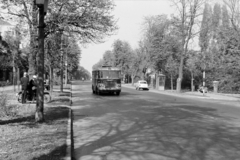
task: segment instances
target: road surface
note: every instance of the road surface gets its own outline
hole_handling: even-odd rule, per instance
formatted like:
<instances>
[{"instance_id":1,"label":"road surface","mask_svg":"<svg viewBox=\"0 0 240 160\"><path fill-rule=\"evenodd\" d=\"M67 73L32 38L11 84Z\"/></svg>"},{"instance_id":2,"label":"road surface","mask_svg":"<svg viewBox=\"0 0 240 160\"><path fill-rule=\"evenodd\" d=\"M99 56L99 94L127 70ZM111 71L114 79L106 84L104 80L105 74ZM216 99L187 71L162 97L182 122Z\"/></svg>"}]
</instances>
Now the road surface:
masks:
<instances>
[{"instance_id":1,"label":"road surface","mask_svg":"<svg viewBox=\"0 0 240 160\"><path fill-rule=\"evenodd\" d=\"M192 96L183 98L146 91L137 91L131 88L123 87L120 96L112 95L96 95L92 94L90 82L74 82L73 85L73 120L74 156L76 160L240 160L240 108L239 101L226 101L206 99L202 99Z\"/></svg>"}]
</instances>

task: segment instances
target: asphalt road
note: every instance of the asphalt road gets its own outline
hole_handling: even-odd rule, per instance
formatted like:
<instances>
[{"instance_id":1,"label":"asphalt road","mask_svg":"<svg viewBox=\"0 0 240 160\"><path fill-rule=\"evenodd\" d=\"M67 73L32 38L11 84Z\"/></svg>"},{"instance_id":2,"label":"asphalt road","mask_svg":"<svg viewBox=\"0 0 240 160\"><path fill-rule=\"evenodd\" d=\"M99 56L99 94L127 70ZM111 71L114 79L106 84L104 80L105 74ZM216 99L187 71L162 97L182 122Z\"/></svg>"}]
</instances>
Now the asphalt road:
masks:
<instances>
[{"instance_id":1,"label":"asphalt road","mask_svg":"<svg viewBox=\"0 0 240 160\"><path fill-rule=\"evenodd\" d=\"M120 96L112 95L102 95L100 96L92 94L90 82L74 82L72 87L73 97L73 117L74 155L76 160L240 160L240 109L239 102L226 101L206 99L201 99L190 97L184 98L155 93L148 91L137 91L133 89L123 87Z\"/></svg>"}]
</instances>

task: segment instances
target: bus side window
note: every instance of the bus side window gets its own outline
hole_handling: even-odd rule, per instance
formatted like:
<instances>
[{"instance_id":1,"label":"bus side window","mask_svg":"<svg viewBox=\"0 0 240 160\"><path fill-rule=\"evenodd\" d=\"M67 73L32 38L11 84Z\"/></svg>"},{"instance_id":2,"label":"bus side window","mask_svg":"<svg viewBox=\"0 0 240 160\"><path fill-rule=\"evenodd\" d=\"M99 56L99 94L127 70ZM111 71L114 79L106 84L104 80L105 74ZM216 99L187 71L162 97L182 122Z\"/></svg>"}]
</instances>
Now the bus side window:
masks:
<instances>
[{"instance_id":1,"label":"bus side window","mask_svg":"<svg viewBox=\"0 0 240 160\"><path fill-rule=\"evenodd\" d=\"M103 73L104 72L100 71L100 78L103 78Z\"/></svg>"}]
</instances>

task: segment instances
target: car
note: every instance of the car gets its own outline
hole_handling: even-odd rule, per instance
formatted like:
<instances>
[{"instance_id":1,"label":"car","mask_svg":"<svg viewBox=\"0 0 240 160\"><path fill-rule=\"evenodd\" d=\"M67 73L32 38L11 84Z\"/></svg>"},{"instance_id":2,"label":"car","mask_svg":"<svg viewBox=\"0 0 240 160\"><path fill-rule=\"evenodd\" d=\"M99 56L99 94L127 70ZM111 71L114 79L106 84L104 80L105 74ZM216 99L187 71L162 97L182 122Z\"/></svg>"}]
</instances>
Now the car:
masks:
<instances>
[{"instance_id":1,"label":"car","mask_svg":"<svg viewBox=\"0 0 240 160\"><path fill-rule=\"evenodd\" d=\"M145 90L149 90L149 87L147 81L143 80L140 80L135 84L136 90L141 90L139 89Z\"/></svg>"}]
</instances>

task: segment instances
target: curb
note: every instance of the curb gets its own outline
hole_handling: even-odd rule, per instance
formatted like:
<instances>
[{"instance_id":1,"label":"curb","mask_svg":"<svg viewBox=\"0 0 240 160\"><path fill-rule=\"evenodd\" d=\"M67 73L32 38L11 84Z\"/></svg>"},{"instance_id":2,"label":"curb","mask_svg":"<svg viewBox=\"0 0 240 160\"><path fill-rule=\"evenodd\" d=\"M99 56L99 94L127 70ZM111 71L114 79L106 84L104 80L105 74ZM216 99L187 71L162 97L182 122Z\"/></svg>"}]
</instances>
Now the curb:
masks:
<instances>
[{"instance_id":1,"label":"curb","mask_svg":"<svg viewBox=\"0 0 240 160\"><path fill-rule=\"evenodd\" d=\"M68 121L67 134L66 143L67 147L66 152L66 156L62 159L65 160L72 160L72 133L73 135L72 130L72 111L71 107L72 103L72 83L70 83L70 95L69 110L69 117Z\"/></svg>"},{"instance_id":2,"label":"curb","mask_svg":"<svg viewBox=\"0 0 240 160\"><path fill-rule=\"evenodd\" d=\"M178 97L185 98L191 97L201 99L211 99L215 100L224 99L222 98L224 97L228 97L228 99L226 100L231 101L237 101L239 100L235 97L232 97L224 95L220 95L218 96L223 96L221 97L219 97L205 96L202 97L202 96L187 94L187 92L185 95L183 94L170 93L166 92L161 92L157 90L155 90L153 89L148 91L153 92L155 93L167 95L174 96ZM133 90L134 86L123 85L123 87L130 88L132 88Z\"/></svg>"}]
</instances>

